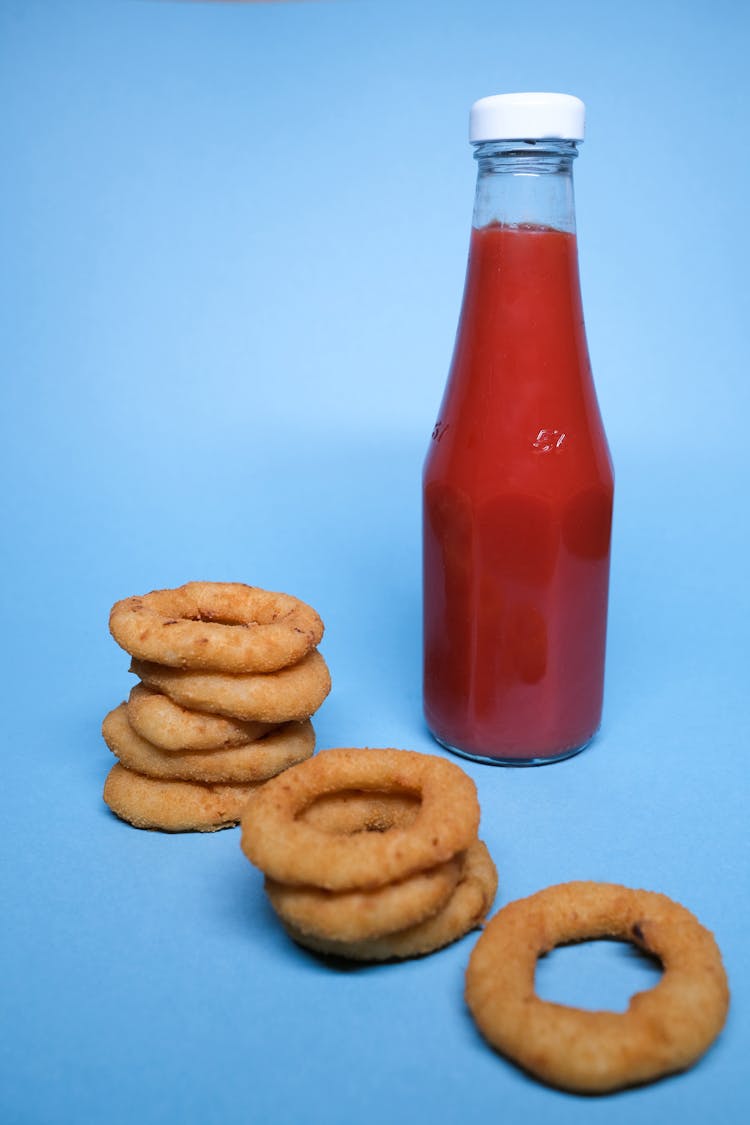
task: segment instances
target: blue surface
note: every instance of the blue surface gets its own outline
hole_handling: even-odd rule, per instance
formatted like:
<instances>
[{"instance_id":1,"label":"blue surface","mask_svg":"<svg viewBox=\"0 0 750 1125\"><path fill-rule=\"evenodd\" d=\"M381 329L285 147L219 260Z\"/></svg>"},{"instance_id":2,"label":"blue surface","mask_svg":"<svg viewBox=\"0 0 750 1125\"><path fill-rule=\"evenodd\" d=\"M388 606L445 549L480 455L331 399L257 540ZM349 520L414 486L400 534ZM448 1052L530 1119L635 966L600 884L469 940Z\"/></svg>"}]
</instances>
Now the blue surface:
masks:
<instances>
[{"instance_id":1,"label":"blue surface","mask_svg":"<svg viewBox=\"0 0 750 1125\"><path fill-rule=\"evenodd\" d=\"M537 4L376 2L237 4L98 0L0 0L0 140L2 144L2 345L4 802L0 1120L6 1125L247 1121L323 1125L417 1122L743 1122L748 1119L747 797L748 446L747 321L747 9L738 3ZM106 634L107 610L118 597L195 578L236 579L296 593L320 609L335 688L316 720L319 745L392 745L436 752L420 717L419 473L449 360L463 281L475 173L465 136L470 101L491 92L539 88L573 92L589 104L588 137L576 169L581 260L590 349L619 479L604 730L588 752L560 765L525 772L466 765L480 788L484 836L500 869L500 904L562 880L591 877L661 890L688 905L718 936L734 990L729 1022L715 1048L688 1074L602 1100L555 1093L526 1078L482 1043L462 1003L463 973L476 936L424 960L384 967L337 970L295 949L276 926L234 832L176 837L134 831L110 816L100 799L110 757L98 734L102 715L128 693L127 659ZM623 1008L631 991L653 983L654 971L626 949L601 943L549 956L538 973L546 997Z\"/></svg>"}]
</instances>

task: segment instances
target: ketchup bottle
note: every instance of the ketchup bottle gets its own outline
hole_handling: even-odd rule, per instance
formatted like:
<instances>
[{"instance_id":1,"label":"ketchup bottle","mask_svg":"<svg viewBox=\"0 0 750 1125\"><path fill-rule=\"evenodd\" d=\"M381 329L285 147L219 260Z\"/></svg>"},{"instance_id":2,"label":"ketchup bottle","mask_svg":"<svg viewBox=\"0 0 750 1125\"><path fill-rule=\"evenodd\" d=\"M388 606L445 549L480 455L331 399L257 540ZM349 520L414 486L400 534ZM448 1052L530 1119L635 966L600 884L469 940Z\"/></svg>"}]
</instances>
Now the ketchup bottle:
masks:
<instances>
[{"instance_id":1,"label":"ketchup bottle","mask_svg":"<svg viewBox=\"0 0 750 1125\"><path fill-rule=\"evenodd\" d=\"M464 297L451 369L424 468L424 700L426 723L442 746L465 756L499 764L536 765L565 758L583 749L600 726L602 703L613 490L612 467L590 370L579 285L572 171L578 143L583 140L584 104L575 97L557 94L511 94L480 99L471 109L470 137L479 168Z\"/></svg>"}]
</instances>

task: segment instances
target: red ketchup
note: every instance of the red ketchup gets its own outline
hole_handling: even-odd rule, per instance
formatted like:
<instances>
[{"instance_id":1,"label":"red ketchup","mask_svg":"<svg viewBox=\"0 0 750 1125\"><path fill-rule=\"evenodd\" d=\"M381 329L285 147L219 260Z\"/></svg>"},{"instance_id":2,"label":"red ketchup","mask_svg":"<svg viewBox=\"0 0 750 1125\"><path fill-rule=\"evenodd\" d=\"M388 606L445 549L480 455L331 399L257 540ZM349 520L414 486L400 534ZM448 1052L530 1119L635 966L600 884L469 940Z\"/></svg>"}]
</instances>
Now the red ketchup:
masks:
<instances>
[{"instance_id":1,"label":"red ketchup","mask_svg":"<svg viewBox=\"0 0 750 1125\"><path fill-rule=\"evenodd\" d=\"M439 743L461 754L503 764L537 764L567 757L585 747L601 724L613 489L612 469L590 369L580 295L572 186L572 162L583 133L583 103L562 95L508 95L476 102L471 123L480 168L464 299L451 370L424 469L424 699L426 722ZM537 98L537 106L507 105L507 99Z\"/></svg>"}]
</instances>

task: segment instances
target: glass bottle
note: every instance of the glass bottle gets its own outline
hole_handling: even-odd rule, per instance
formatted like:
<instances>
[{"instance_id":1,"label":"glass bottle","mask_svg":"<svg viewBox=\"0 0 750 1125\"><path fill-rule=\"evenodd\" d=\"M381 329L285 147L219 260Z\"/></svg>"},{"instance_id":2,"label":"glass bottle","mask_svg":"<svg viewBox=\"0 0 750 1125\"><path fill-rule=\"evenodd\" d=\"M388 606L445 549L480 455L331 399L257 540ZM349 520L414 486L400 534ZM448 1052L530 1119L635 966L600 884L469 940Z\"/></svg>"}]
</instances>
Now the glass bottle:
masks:
<instances>
[{"instance_id":1,"label":"glass bottle","mask_svg":"<svg viewBox=\"0 0 750 1125\"><path fill-rule=\"evenodd\" d=\"M451 369L424 467L424 703L427 726L444 747L469 757L500 764L539 764L565 758L583 749L599 728L602 705L613 489L613 472L590 369L579 284L572 170L584 124L584 103L565 94L516 94L482 99L472 107L470 134L479 168L465 290Z\"/></svg>"}]
</instances>

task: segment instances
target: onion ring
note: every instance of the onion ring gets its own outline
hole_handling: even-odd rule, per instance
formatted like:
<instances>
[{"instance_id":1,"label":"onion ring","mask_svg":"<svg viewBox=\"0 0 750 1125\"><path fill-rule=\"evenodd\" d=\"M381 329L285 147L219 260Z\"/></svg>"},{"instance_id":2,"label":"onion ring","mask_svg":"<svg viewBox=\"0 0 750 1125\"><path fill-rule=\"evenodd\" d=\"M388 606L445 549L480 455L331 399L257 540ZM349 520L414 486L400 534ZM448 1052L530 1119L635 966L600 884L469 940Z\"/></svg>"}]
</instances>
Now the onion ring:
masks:
<instances>
[{"instance_id":1,"label":"onion ring","mask_svg":"<svg viewBox=\"0 0 750 1125\"><path fill-rule=\"evenodd\" d=\"M481 1033L494 1047L540 1080L569 1091L603 1093L650 1081L692 1065L707 1049L723 1027L730 997L720 953L712 935L683 907L661 894L604 883L575 882L551 887L506 906L490 921L471 955L466 977L466 1000ZM660 959L665 970L657 986L632 996L627 1012L588 1011L543 1001L534 992L536 958L560 944L606 937L628 941Z\"/></svg>"},{"instance_id":2,"label":"onion ring","mask_svg":"<svg viewBox=\"0 0 750 1125\"><path fill-rule=\"evenodd\" d=\"M222 749L243 745L261 738L275 728L272 723L248 722L189 710L180 706L167 696L140 683L132 687L127 704L128 720L132 728L144 739L163 750L180 752Z\"/></svg>"},{"instance_id":3,"label":"onion ring","mask_svg":"<svg viewBox=\"0 0 750 1125\"><path fill-rule=\"evenodd\" d=\"M112 812L121 819L136 827L172 832L195 831L214 831L233 826L239 822L244 809L263 782L234 785L210 785L196 782L176 781L163 781L146 777L117 763L111 768L105 783L103 797Z\"/></svg>"},{"instance_id":4,"label":"onion ring","mask_svg":"<svg viewBox=\"0 0 750 1125\"><path fill-rule=\"evenodd\" d=\"M303 932L284 922L288 934L297 943L316 952L356 961L383 961L421 956L449 945L477 927L490 909L497 890L497 876L495 867L484 843L476 841L466 850L463 870L458 883L444 907L432 917L417 925L369 941L347 942L322 939Z\"/></svg>"},{"instance_id":5,"label":"onion ring","mask_svg":"<svg viewBox=\"0 0 750 1125\"><path fill-rule=\"evenodd\" d=\"M318 709L330 691L331 681L325 659L316 649L297 664L279 671L265 674L232 675L213 672L191 672L133 659L130 669L148 685L164 693L185 708L245 720L278 723L308 718Z\"/></svg>"},{"instance_id":6,"label":"onion ring","mask_svg":"<svg viewBox=\"0 0 750 1125\"><path fill-rule=\"evenodd\" d=\"M319 616L310 606L289 595L267 591L240 583L191 582L175 589L156 590L143 596L132 596L117 602L110 612L110 630L117 644L139 659L179 668L232 673L257 673L270 672L297 662L320 643L323 633L323 625Z\"/></svg>"},{"instance_id":7,"label":"onion ring","mask_svg":"<svg viewBox=\"0 0 750 1125\"><path fill-rule=\"evenodd\" d=\"M326 751L271 780L243 819L242 846L249 860L277 882L318 886L335 891L378 888L444 862L467 847L476 837L479 820L479 809L474 782L456 765L439 757L401 750L340 748ZM343 838L318 830L298 817L301 812L323 794L354 789L422 795L422 805L412 825L383 832L365 832Z\"/></svg>"},{"instance_id":8,"label":"onion ring","mask_svg":"<svg viewBox=\"0 0 750 1125\"><path fill-rule=\"evenodd\" d=\"M266 878L265 889L275 911L284 922L299 932L320 938L348 942L356 942L378 938L384 935L419 923L434 915L444 906L458 882L463 866L461 855L446 862L375 890L332 892L311 886L291 886Z\"/></svg>"},{"instance_id":9,"label":"onion ring","mask_svg":"<svg viewBox=\"0 0 750 1125\"><path fill-rule=\"evenodd\" d=\"M265 780L310 757L314 753L315 737L311 722L285 724L263 738L243 746L217 750L176 752L161 750L138 735L128 722L127 707L124 703L105 716L102 732L106 744L126 768L148 777L165 779L234 784Z\"/></svg>"}]
</instances>

